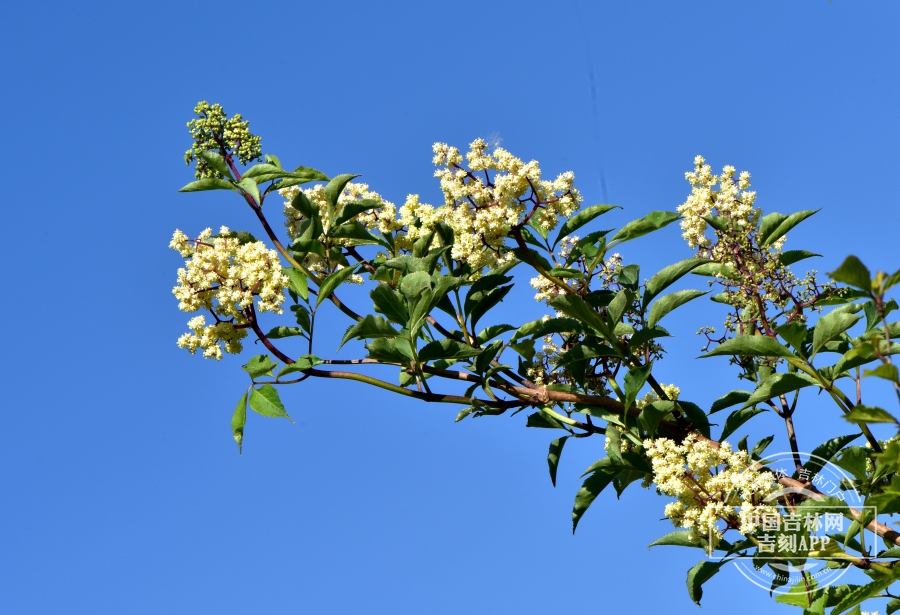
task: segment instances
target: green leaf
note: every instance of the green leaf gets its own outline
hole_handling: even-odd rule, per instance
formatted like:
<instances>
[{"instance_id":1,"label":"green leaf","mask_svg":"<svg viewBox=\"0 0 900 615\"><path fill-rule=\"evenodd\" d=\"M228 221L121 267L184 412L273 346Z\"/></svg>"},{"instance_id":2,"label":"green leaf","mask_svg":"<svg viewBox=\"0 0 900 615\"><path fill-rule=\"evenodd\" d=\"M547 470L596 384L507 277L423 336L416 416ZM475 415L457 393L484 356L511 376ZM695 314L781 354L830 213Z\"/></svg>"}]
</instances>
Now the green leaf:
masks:
<instances>
[{"instance_id":1,"label":"green leaf","mask_svg":"<svg viewBox=\"0 0 900 615\"><path fill-rule=\"evenodd\" d=\"M608 307L609 321L613 327L621 321L626 309L632 304L635 295L628 289L624 289L619 291L610 303Z\"/></svg>"},{"instance_id":2,"label":"green leaf","mask_svg":"<svg viewBox=\"0 0 900 615\"><path fill-rule=\"evenodd\" d=\"M780 254L779 258L780 262L783 266L787 266L811 257L820 257L822 255L803 250L789 250Z\"/></svg>"},{"instance_id":3,"label":"green leaf","mask_svg":"<svg viewBox=\"0 0 900 615\"><path fill-rule=\"evenodd\" d=\"M705 560L700 562L688 571L687 578L687 587L689 596L698 606L702 597L702 585L716 574L725 562L714 562Z\"/></svg>"},{"instance_id":4,"label":"green leaf","mask_svg":"<svg viewBox=\"0 0 900 615\"><path fill-rule=\"evenodd\" d=\"M278 364L273 363L268 355L258 355L250 359L247 364L243 365L242 369L248 373L254 379L260 376L267 375L272 375L272 371L276 366Z\"/></svg>"},{"instance_id":5,"label":"green leaf","mask_svg":"<svg viewBox=\"0 0 900 615\"><path fill-rule=\"evenodd\" d=\"M776 327L775 331L793 347L798 352L802 354L808 331L805 324L798 321L795 321Z\"/></svg>"},{"instance_id":6,"label":"green leaf","mask_svg":"<svg viewBox=\"0 0 900 615\"><path fill-rule=\"evenodd\" d=\"M794 354L773 338L754 335L746 335L730 339L719 345L714 349L699 358L706 358L716 356L741 356L797 358Z\"/></svg>"},{"instance_id":7,"label":"green leaf","mask_svg":"<svg viewBox=\"0 0 900 615\"><path fill-rule=\"evenodd\" d=\"M734 271L731 266L717 263L705 263L693 269L692 274L697 275L712 277L719 275L726 278L734 278Z\"/></svg>"},{"instance_id":8,"label":"green leaf","mask_svg":"<svg viewBox=\"0 0 900 615\"><path fill-rule=\"evenodd\" d=\"M484 329L476 335L476 338L480 344L485 344L490 340L504 333L516 329L512 326L507 324L502 324L498 325L493 325Z\"/></svg>"},{"instance_id":9,"label":"green leaf","mask_svg":"<svg viewBox=\"0 0 900 615\"><path fill-rule=\"evenodd\" d=\"M474 329L481 318L492 308L502 301L514 285L508 285L497 288L484 294L483 298L476 303L468 313L472 328Z\"/></svg>"},{"instance_id":10,"label":"green leaf","mask_svg":"<svg viewBox=\"0 0 900 615\"><path fill-rule=\"evenodd\" d=\"M879 594L890 585L894 582L896 573L876 578L869 583L849 591L831 612L831 615L838 615L863 602Z\"/></svg>"},{"instance_id":11,"label":"green leaf","mask_svg":"<svg viewBox=\"0 0 900 615\"><path fill-rule=\"evenodd\" d=\"M876 407L860 405L856 405L850 412L842 417L846 420L853 423L896 423L898 422L890 413L883 409Z\"/></svg>"},{"instance_id":12,"label":"green leaf","mask_svg":"<svg viewBox=\"0 0 900 615\"><path fill-rule=\"evenodd\" d=\"M313 204L302 190L299 190L295 197L291 200L291 207L299 212L308 219L320 217L318 206Z\"/></svg>"},{"instance_id":13,"label":"green leaf","mask_svg":"<svg viewBox=\"0 0 900 615\"><path fill-rule=\"evenodd\" d=\"M360 175L342 174L334 177L325 187L324 191L326 199L328 220L333 223L334 221L334 213L336 209L338 200L341 194L348 183Z\"/></svg>"},{"instance_id":14,"label":"green leaf","mask_svg":"<svg viewBox=\"0 0 900 615\"><path fill-rule=\"evenodd\" d=\"M588 327L595 330L602 336L609 341L613 336L607 325L586 301L580 297L575 295L561 295L548 299L551 306L567 315L576 319Z\"/></svg>"},{"instance_id":15,"label":"green leaf","mask_svg":"<svg viewBox=\"0 0 900 615\"><path fill-rule=\"evenodd\" d=\"M588 207L582 210L564 223L560 229L553 244L554 249L561 239L569 235L579 228L583 226L599 216L611 210L619 207L615 205L603 204L599 204Z\"/></svg>"},{"instance_id":16,"label":"green leaf","mask_svg":"<svg viewBox=\"0 0 900 615\"><path fill-rule=\"evenodd\" d=\"M179 192L189 192L213 190L219 190L223 189L228 190L236 190L233 184L229 181L223 179L213 178L205 178L190 183L179 189Z\"/></svg>"},{"instance_id":17,"label":"green leaf","mask_svg":"<svg viewBox=\"0 0 900 615\"><path fill-rule=\"evenodd\" d=\"M891 615L899 610L900 610L900 599L894 599L891 600L886 604L885 609L886 615Z\"/></svg>"},{"instance_id":18,"label":"green leaf","mask_svg":"<svg viewBox=\"0 0 900 615\"><path fill-rule=\"evenodd\" d=\"M290 288L300 297L305 301L308 301L308 282L305 274L301 271L293 267L282 268L283 273L290 279Z\"/></svg>"},{"instance_id":19,"label":"green leaf","mask_svg":"<svg viewBox=\"0 0 900 615\"><path fill-rule=\"evenodd\" d=\"M578 361L590 358L601 357L616 357L620 355L611 347L598 342L596 339L591 339L575 345L560 355L558 359L557 365L562 366L568 365L574 361Z\"/></svg>"},{"instance_id":20,"label":"green leaf","mask_svg":"<svg viewBox=\"0 0 900 615\"><path fill-rule=\"evenodd\" d=\"M653 303L651 307L648 322L648 326L654 326L664 317L673 310L690 301L703 295L708 294L709 291L688 290L681 290L662 296Z\"/></svg>"},{"instance_id":21,"label":"green leaf","mask_svg":"<svg viewBox=\"0 0 900 615\"><path fill-rule=\"evenodd\" d=\"M759 459L763 452L774 439L774 436L769 436L758 441L754 447L749 453L750 459Z\"/></svg>"},{"instance_id":22,"label":"green leaf","mask_svg":"<svg viewBox=\"0 0 900 615\"><path fill-rule=\"evenodd\" d=\"M654 546L678 546L700 548L705 548L707 542L699 538L696 533L690 530L684 530L682 531L675 531L659 538L648 545L648 549Z\"/></svg>"},{"instance_id":23,"label":"green leaf","mask_svg":"<svg viewBox=\"0 0 900 615\"><path fill-rule=\"evenodd\" d=\"M316 303L316 307L329 298L339 285L349 278L353 273L355 267L344 267L331 274L325 279L320 287Z\"/></svg>"},{"instance_id":24,"label":"green leaf","mask_svg":"<svg viewBox=\"0 0 900 615\"><path fill-rule=\"evenodd\" d=\"M279 372L278 378L294 373L304 371L322 363L323 363L322 359L313 355L307 355L300 357L298 357L294 363L285 365Z\"/></svg>"},{"instance_id":25,"label":"green leaf","mask_svg":"<svg viewBox=\"0 0 900 615\"><path fill-rule=\"evenodd\" d=\"M334 222L335 226L339 226L355 217L361 213L367 211L374 209L378 209L383 207L383 203L372 199L360 199L343 204L343 208L340 214Z\"/></svg>"},{"instance_id":26,"label":"green leaf","mask_svg":"<svg viewBox=\"0 0 900 615\"><path fill-rule=\"evenodd\" d=\"M562 429L563 425L553 417L539 412L531 413L527 418L526 427L534 428Z\"/></svg>"},{"instance_id":27,"label":"green leaf","mask_svg":"<svg viewBox=\"0 0 900 615\"><path fill-rule=\"evenodd\" d=\"M258 239L250 233L246 231L229 231L228 233L212 235L215 238L221 237L238 239L239 245L244 245L248 243L254 243L258 241Z\"/></svg>"},{"instance_id":28,"label":"green leaf","mask_svg":"<svg viewBox=\"0 0 900 615\"><path fill-rule=\"evenodd\" d=\"M270 417L278 418L282 417L292 421L286 412L276 389L267 383L258 389L251 389L249 401L250 408L259 414Z\"/></svg>"},{"instance_id":29,"label":"green leaf","mask_svg":"<svg viewBox=\"0 0 900 615\"><path fill-rule=\"evenodd\" d=\"M617 241L621 243L640 237L649 233L660 229L677 220L680 216L676 212L664 211L655 211L640 219L631 221L624 226L612 237L611 241Z\"/></svg>"},{"instance_id":30,"label":"green leaf","mask_svg":"<svg viewBox=\"0 0 900 615\"><path fill-rule=\"evenodd\" d=\"M596 498L612 481L620 470L617 468L610 467L609 457L600 460L594 469L593 474L586 479L576 495L575 502L572 513L573 527L573 535L577 527L578 523Z\"/></svg>"},{"instance_id":31,"label":"green leaf","mask_svg":"<svg viewBox=\"0 0 900 615\"><path fill-rule=\"evenodd\" d=\"M842 308L838 308L820 318L814 327L813 332L813 340L811 354L813 356L824 347L826 343L834 339L857 323L863 316L863 314L853 314Z\"/></svg>"},{"instance_id":32,"label":"green leaf","mask_svg":"<svg viewBox=\"0 0 900 615\"><path fill-rule=\"evenodd\" d=\"M267 338L274 339L279 339L294 336L299 336L304 335L304 330L299 327L278 326L271 329L266 335Z\"/></svg>"},{"instance_id":33,"label":"green leaf","mask_svg":"<svg viewBox=\"0 0 900 615\"><path fill-rule=\"evenodd\" d=\"M732 412L726 420L723 427L723 431L720 437L720 441L724 440L738 429L742 425L751 418L763 412L768 411L764 408L754 408L741 408Z\"/></svg>"},{"instance_id":34,"label":"green leaf","mask_svg":"<svg viewBox=\"0 0 900 615\"><path fill-rule=\"evenodd\" d=\"M707 259L699 258L690 258L668 266L658 272L647 282L642 300L644 310L653 299L669 286L686 274L691 271L702 265L711 262Z\"/></svg>"},{"instance_id":35,"label":"green leaf","mask_svg":"<svg viewBox=\"0 0 900 615\"><path fill-rule=\"evenodd\" d=\"M633 405L637 395L646 382L652 370L653 363L650 362L640 367L635 367L629 370L624 379L625 399L625 409L626 411Z\"/></svg>"},{"instance_id":36,"label":"green leaf","mask_svg":"<svg viewBox=\"0 0 900 615\"><path fill-rule=\"evenodd\" d=\"M311 333L311 324L309 311L306 307L300 304L290 306L291 311L294 312L294 316L298 325L307 333Z\"/></svg>"},{"instance_id":37,"label":"green leaf","mask_svg":"<svg viewBox=\"0 0 900 615\"><path fill-rule=\"evenodd\" d=\"M866 377L873 376L894 382L900 384L900 379L898 379L898 370L897 366L893 364L884 363L873 370L864 370L863 375Z\"/></svg>"},{"instance_id":38,"label":"green leaf","mask_svg":"<svg viewBox=\"0 0 900 615\"><path fill-rule=\"evenodd\" d=\"M827 441L813 449L810 457L804 465L804 467L809 473L811 478L817 474L824 466L826 462L831 461L835 454L842 449L846 445L863 434L857 433L838 437Z\"/></svg>"},{"instance_id":39,"label":"green leaf","mask_svg":"<svg viewBox=\"0 0 900 615\"><path fill-rule=\"evenodd\" d=\"M828 274L836 281L841 282L850 286L861 290L867 293L871 291L871 275L868 269L856 256L850 255L844 261L839 268Z\"/></svg>"},{"instance_id":40,"label":"green leaf","mask_svg":"<svg viewBox=\"0 0 900 615\"><path fill-rule=\"evenodd\" d=\"M383 239L368 231L364 225L356 219L335 227L329 232L329 236L333 238L354 240L352 245L379 245L390 250L390 245Z\"/></svg>"},{"instance_id":41,"label":"green leaf","mask_svg":"<svg viewBox=\"0 0 900 615\"><path fill-rule=\"evenodd\" d=\"M519 328L511 339L515 340L526 337L542 337L549 334L565 333L569 334L574 333L584 333L586 330L583 324L574 318L559 317L546 320L540 319L527 323Z\"/></svg>"},{"instance_id":42,"label":"green leaf","mask_svg":"<svg viewBox=\"0 0 900 615\"><path fill-rule=\"evenodd\" d=\"M419 360L423 363L434 360L441 359L461 359L471 357L478 355L481 351L458 341L449 339L444 339L426 344L418 353Z\"/></svg>"},{"instance_id":43,"label":"green leaf","mask_svg":"<svg viewBox=\"0 0 900 615\"><path fill-rule=\"evenodd\" d=\"M236 186L240 188L247 194L252 197L258 207L261 200L258 187L255 181L251 178L247 179L242 179Z\"/></svg>"},{"instance_id":44,"label":"green leaf","mask_svg":"<svg viewBox=\"0 0 900 615\"><path fill-rule=\"evenodd\" d=\"M716 400L712 406L709 413L711 414L735 405L746 402L752 394L751 392L742 390L733 390Z\"/></svg>"},{"instance_id":45,"label":"green leaf","mask_svg":"<svg viewBox=\"0 0 900 615\"><path fill-rule=\"evenodd\" d=\"M790 373L777 373L764 380L747 400L744 405L744 408L760 403L781 395L795 391L808 386L814 386L819 385L817 381L805 375Z\"/></svg>"},{"instance_id":46,"label":"green leaf","mask_svg":"<svg viewBox=\"0 0 900 615\"><path fill-rule=\"evenodd\" d=\"M548 458L547 458L551 480L554 487L556 486L556 479L559 460L564 446L569 436L564 436L551 442L549 448Z\"/></svg>"},{"instance_id":47,"label":"green leaf","mask_svg":"<svg viewBox=\"0 0 900 615\"><path fill-rule=\"evenodd\" d=\"M233 176L230 169L222 156L216 153L208 151L200 151L199 155L207 164L211 168L226 178L233 179Z\"/></svg>"},{"instance_id":48,"label":"green leaf","mask_svg":"<svg viewBox=\"0 0 900 615\"><path fill-rule=\"evenodd\" d=\"M767 229L767 234L764 234L761 227L760 236L756 237L761 247L768 246L787 234L791 229L807 218L815 214L819 210L806 210L792 214L784 219L775 227ZM770 216L765 216L763 221Z\"/></svg>"},{"instance_id":49,"label":"green leaf","mask_svg":"<svg viewBox=\"0 0 900 615\"><path fill-rule=\"evenodd\" d=\"M402 295L385 284L379 284L370 292L370 296L374 304L375 310L383 314L390 320L402 326L407 324L409 317L408 310L403 301Z\"/></svg>"},{"instance_id":50,"label":"green leaf","mask_svg":"<svg viewBox=\"0 0 900 615\"><path fill-rule=\"evenodd\" d=\"M360 321L350 326L346 331L341 341L340 348L351 339L393 338L399 335L399 332L392 327L384 318L370 314Z\"/></svg>"},{"instance_id":51,"label":"green leaf","mask_svg":"<svg viewBox=\"0 0 900 615\"><path fill-rule=\"evenodd\" d=\"M239 401L231 419L231 425L234 439L239 447L239 454L242 454L242 442L244 429L246 421L247 393L246 391Z\"/></svg>"},{"instance_id":52,"label":"green leaf","mask_svg":"<svg viewBox=\"0 0 900 615\"><path fill-rule=\"evenodd\" d=\"M658 326L646 327L635 332L629 340L629 348L633 351L642 346L652 339L663 337L669 337L670 335L668 331L662 327Z\"/></svg>"}]
</instances>

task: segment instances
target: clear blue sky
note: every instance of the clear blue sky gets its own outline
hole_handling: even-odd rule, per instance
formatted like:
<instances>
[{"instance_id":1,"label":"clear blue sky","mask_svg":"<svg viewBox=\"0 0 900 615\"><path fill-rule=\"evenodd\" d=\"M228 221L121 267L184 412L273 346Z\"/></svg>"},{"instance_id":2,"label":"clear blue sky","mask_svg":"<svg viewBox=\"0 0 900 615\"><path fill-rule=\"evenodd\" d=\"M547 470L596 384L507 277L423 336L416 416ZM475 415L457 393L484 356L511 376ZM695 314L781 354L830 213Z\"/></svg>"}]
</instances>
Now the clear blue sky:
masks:
<instances>
[{"instance_id":1,"label":"clear blue sky","mask_svg":"<svg viewBox=\"0 0 900 615\"><path fill-rule=\"evenodd\" d=\"M241 458L230 436L229 417L246 383L239 358L209 362L175 348L186 321L170 293L179 258L165 247L175 226L191 233L221 224L256 231L248 211L226 193L177 194L193 175L180 158L190 142L184 126L197 100L217 101L249 118L267 153L329 173L358 173L386 198L400 203L410 191L437 202L429 149L436 139L464 146L476 136L497 136L517 156L539 159L547 174L572 169L589 205L606 200L626 208L606 216L614 225L682 202L689 188L682 178L696 154L752 172L760 206L769 211L823 210L790 236L788 246L821 252L820 271L831 270L850 252L876 268L896 270L898 138L898 33L900 5L889 1L700 2L460 2L451 3L287 2L12 3L4 9L0 100L5 136L0 158L7 177L3 254L6 264L3 441L0 451L0 610L11 613L435 613L698 612L684 590L684 576L698 554L673 548L645 549L645 545L672 528L661 516L665 500L635 487L619 502L604 492L572 537L569 514L581 471L603 453L601 438L569 444L553 490L544 462L550 432L524 429L524 415L453 423L456 408L423 405L351 384L312 382L284 393L297 425L251 415ZM680 383L685 397L704 405L734 386L724 362L697 364L697 327L722 320L715 308L702 306L669 322L674 339L661 379ZM789 612L728 569L707 586L703 613ZM647 274L690 255L674 226L624 253ZM828 406L815 400L797 425L802 446L847 429ZM508 319L522 323L542 313L526 287L503 304ZM782 434L777 424L761 422L752 435ZM322 339L321 355L334 351L334 339Z\"/></svg>"}]
</instances>

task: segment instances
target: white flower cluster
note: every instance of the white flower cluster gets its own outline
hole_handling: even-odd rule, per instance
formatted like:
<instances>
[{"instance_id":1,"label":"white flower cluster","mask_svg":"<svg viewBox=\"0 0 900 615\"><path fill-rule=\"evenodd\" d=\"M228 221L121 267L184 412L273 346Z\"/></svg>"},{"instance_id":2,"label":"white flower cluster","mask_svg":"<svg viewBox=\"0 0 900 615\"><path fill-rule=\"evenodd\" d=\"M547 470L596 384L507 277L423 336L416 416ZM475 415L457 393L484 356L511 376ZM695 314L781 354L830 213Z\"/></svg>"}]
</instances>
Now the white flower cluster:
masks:
<instances>
[{"instance_id":1,"label":"white flower cluster","mask_svg":"<svg viewBox=\"0 0 900 615\"><path fill-rule=\"evenodd\" d=\"M440 143L435 143L433 163L441 167L434 174L439 178L445 202L441 208L421 203L418 195L411 194L400 209L364 184L349 183L338 199L338 215L346 204L356 200L371 199L381 203L381 208L358 214L357 219L371 231L394 234L396 251L410 251L416 240L431 233L439 222L444 222L454 231L455 237L452 258L467 263L477 272L486 267L495 267L514 259L513 254L504 248L509 228L520 223L527 205L533 205L532 197L541 203L533 217L547 230L554 228L562 217L571 216L578 208L583 197L573 186L574 174L567 171L552 181L541 180L541 172L536 161L525 163L500 147L488 154L485 140L476 139L465 157L469 169L463 167L464 158L457 148ZM302 188L290 187L279 191L286 199L284 210L289 237L296 239L306 218L289 204ZM321 210L324 232L328 233L327 206L323 187L319 185L302 191ZM320 257L310 253L305 264L314 272L324 272L325 264ZM352 240L330 239L331 244L336 246L349 245ZM351 276L350 281L360 283L359 276Z\"/></svg>"},{"instance_id":2,"label":"white flower cluster","mask_svg":"<svg viewBox=\"0 0 900 615\"><path fill-rule=\"evenodd\" d=\"M463 167L463 158L458 149L443 143L435 143L433 163L440 167L434 174L439 179L445 202L439 217L455 231L455 241L452 258L467 261L476 271L486 266L494 267L513 258L502 249L511 227L520 223L528 207L534 205L529 196L541 203L533 218L541 227L549 230L556 227L560 217L569 217L577 210L582 199L580 193L573 187L574 176L572 172L561 173L554 181L543 180L537 161L524 162L499 146L491 153L487 152L488 144L480 138L470 143L470 150L465 156L468 168Z\"/></svg>"},{"instance_id":3,"label":"white flower cluster","mask_svg":"<svg viewBox=\"0 0 900 615\"><path fill-rule=\"evenodd\" d=\"M685 173L685 178L691 183L692 191L685 203L677 207L677 211L682 214L681 226L684 236L691 248L711 246L711 242L706 236L707 223L702 217L714 215L729 218L739 227L749 230L755 228L758 222L760 211L754 207L756 192L747 190L750 186L750 172L742 171L735 181L735 167L725 165L721 175L714 175L702 156L696 156L694 162L694 171ZM715 189L717 183L719 187Z\"/></svg>"},{"instance_id":4,"label":"white flower cluster","mask_svg":"<svg viewBox=\"0 0 900 615\"><path fill-rule=\"evenodd\" d=\"M644 446L651 460L654 482L661 493L676 497L676 501L666 505L665 514L675 525L692 530L699 537L709 537L714 543L723 536L719 522L724 520L726 528L735 528L745 535L754 533L764 515L779 514L778 510L767 498L780 489L772 474L760 471L744 451L733 451L727 442L722 442L717 449L709 441L690 434L679 444L667 438L644 441Z\"/></svg>"},{"instance_id":5,"label":"white flower cluster","mask_svg":"<svg viewBox=\"0 0 900 615\"><path fill-rule=\"evenodd\" d=\"M277 251L268 249L263 242L240 243L238 238L228 237L229 229L222 226L219 236L213 237L211 229L206 229L194 241L177 229L169 245L187 259L184 267L177 270L178 283L173 290L182 311L191 312L208 309L216 319L216 324L206 325L205 316L194 317L188 324L192 332L179 337L178 345L193 353L202 348L205 357L219 359L222 355L221 343L225 345L224 351L237 354L241 351L240 340L247 335L244 327L248 321L244 311L254 305L256 296L256 311L282 313L283 291L290 281L282 270Z\"/></svg>"}]
</instances>

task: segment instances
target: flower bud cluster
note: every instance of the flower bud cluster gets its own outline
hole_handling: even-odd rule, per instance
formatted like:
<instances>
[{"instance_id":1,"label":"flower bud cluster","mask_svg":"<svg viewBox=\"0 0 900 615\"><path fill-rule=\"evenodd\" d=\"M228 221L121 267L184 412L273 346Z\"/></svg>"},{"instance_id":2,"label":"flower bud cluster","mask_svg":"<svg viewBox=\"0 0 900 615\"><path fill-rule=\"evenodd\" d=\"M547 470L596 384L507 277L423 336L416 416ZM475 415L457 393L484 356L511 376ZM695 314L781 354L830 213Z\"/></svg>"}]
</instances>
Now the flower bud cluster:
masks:
<instances>
[{"instance_id":1,"label":"flower bud cluster","mask_svg":"<svg viewBox=\"0 0 900 615\"><path fill-rule=\"evenodd\" d=\"M227 227L222 227L218 236L213 237L211 229L204 230L197 239L191 240L181 230L176 230L169 245L186 259L185 267L177 270L178 283L173 290L182 311L191 312L208 309L215 318L217 324L206 326L204 316L195 317L188 325L192 332L179 338L178 345L193 353L201 347L206 357L219 359L222 355L219 343L225 343L225 352L234 353L240 352L240 341L246 334L244 328L248 322L246 311L254 306L256 311L282 313L283 291L289 284L289 278L283 273L277 252L258 241L241 244L239 238L227 236L231 233Z\"/></svg>"},{"instance_id":2,"label":"flower bud cluster","mask_svg":"<svg viewBox=\"0 0 900 615\"><path fill-rule=\"evenodd\" d=\"M222 178L221 174L210 167L199 154L204 151L221 153L222 148L237 155L238 160L244 165L261 157L261 138L249 132L249 121L244 121L239 113L229 119L220 104L211 105L205 101L200 101L193 111L200 117L187 122L187 126L194 140L192 148L186 152L184 158L187 165L196 159L195 175L197 179L208 178Z\"/></svg>"},{"instance_id":3,"label":"flower bud cluster","mask_svg":"<svg viewBox=\"0 0 900 615\"><path fill-rule=\"evenodd\" d=\"M726 529L735 528L746 536L757 531L759 520L765 515L780 514L771 497L780 489L771 473L761 472L744 451L733 451L727 442L722 442L717 449L709 441L690 434L679 444L667 437L643 442L653 469L653 481L660 493L678 498L665 506L665 514L676 525L693 531L698 537L711 538L713 543L722 537L721 521Z\"/></svg>"}]
</instances>

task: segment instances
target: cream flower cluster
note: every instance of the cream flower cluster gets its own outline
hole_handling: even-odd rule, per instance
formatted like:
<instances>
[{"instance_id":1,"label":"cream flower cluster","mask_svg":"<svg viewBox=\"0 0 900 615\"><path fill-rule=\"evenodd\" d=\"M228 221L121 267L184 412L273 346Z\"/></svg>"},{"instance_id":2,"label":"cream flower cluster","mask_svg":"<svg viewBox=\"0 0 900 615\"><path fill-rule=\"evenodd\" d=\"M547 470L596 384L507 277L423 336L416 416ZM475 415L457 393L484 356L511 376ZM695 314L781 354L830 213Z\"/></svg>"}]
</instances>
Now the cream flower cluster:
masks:
<instances>
[{"instance_id":1,"label":"cream flower cluster","mask_svg":"<svg viewBox=\"0 0 900 615\"><path fill-rule=\"evenodd\" d=\"M225 352L234 353L240 352L239 340L247 335L243 327L248 322L244 310L256 304L256 311L282 313L283 291L290 281L283 271L276 251L268 249L263 242L240 243L238 238L228 237L229 229L222 226L219 236L213 237L211 229L206 229L194 241L177 229L169 245L186 259L185 267L177 270L178 283L173 290L182 311L191 312L208 309L216 319L216 324L207 326L203 316L196 317L189 322L190 333L179 338L178 345L193 353L202 348L206 357L221 359L220 343L225 343Z\"/></svg>"},{"instance_id":2,"label":"cream flower cluster","mask_svg":"<svg viewBox=\"0 0 900 615\"><path fill-rule=\"evenodd\" d=\"M717 447L691 433L679 444L667 438L644 441L644 446L650 458L653 470L653 481L661 493L676 497L676 501L666 505L665 514L675 525L692 530L699 537L710 538L716 543L722 536L720 521L746 535L754 533L764 515L779 514L778 509L767 500L780 488L772 475L758 470L745 451L733 451L727 442L723 442Z\"/></svg>"},{"instance_id":3,"label":"cream flower cluster","mask_svg":"<svg viewBox=\"0 0 900 615\"><path fill-rule=\"evenodd\" d=\"M635 401L635 406L641 410L650 404L661 400L657 393L650 391L643 398ZM680 394L680 388L673 384L662 384L661 382L660 386L666 394L669 400L677 400Z\"/></svg>"},{"instance_id":4,"label":"cream flower cluster","mask_svg":"<svg viewBox=\"0 0 900 615\"><path fill-rule=\"evenodd\" d=\"M496 148L489 154L487 142L480 138L470 143L470 150L465 157L468 167L463 166L463 158L458 149L443 143L435 143L433 163L440 167L434 174L439 179L445 202L438 216L454 230L455 240L452 257L467 262L476 270L486 267L494 267L513 258L503 248L511 227L520 223L527 209L535 204L527 199L532 197L542 204L533 215L536 222L548 230L555 228L561 217L570 217L578 208L583 197L573 186L574 174L570 172L562 173L553 181L541 179L541 171L536 161L524 162L503 148Z\"/></svg>"},{"instance_id":5,"label":"cream flower cluster","mask_svg":"<svg viewBox=\"0 0 900 615\"><path fill-rule=\"evenodd\" d=\"M579 207L582 197L573 185L574 173L566 172L551 181L542 179L537 160L525 163L502 148L487 153L487 142L476 138L465 158L457 148L441 143L434 144L434 164L440 167L436 172L444 197L444 205L437 207L420 202L419 195L410 194L400 209L364 184L349 183L338 199L338 214L346 204L355 200L374 199L383 207L357 215L357 219L371 231L393 233L397 251L410 251L416 240L431 233L438 223L445 223L454 231L455 239L451 258L468 263L476 273L487 267L496 267L515 258L505 246L510 229L521 222L524 212L537 201L541 204L534 215L535 221L548 230L557 226L560 219L571 216ZM290 187L279 191L286 199L284 211L289 235L297 238L305 218L289 204L302 188ZM327 205L322 185L302 190L320 209L326 234L328 230ZM305 264L314 272L324 272L325 265L317 255L309 254ZM350 245L351 240L332 239L332 246ZM571 250L577 237L562 248ZM351 281L362 281L356 276L351 276Z\"/></svg>"},{"instance_id":6,"label":"cream flower cluster","mask_svg":"<svg viewBox=\"0 0 900 615\"><path fill-rule=\"evenodd\" d=\"M696 156L694 162L694 171L685 173L685 177L692 185L692 192L684 204L678 206L677 211L683 215L681 226L683 233L691 248L700 247L708 247L712 244L705 234L708 225L702 216L716 215L731 219L738 227L749 230L756 227L759 217L759 210L754 207L757 192L747 190L750 186L750 173L743 170L735 181L735 168L731 166L724 166L721 176L713 174L710 167L702 156Z\"/></svg>"}]
</instances>

